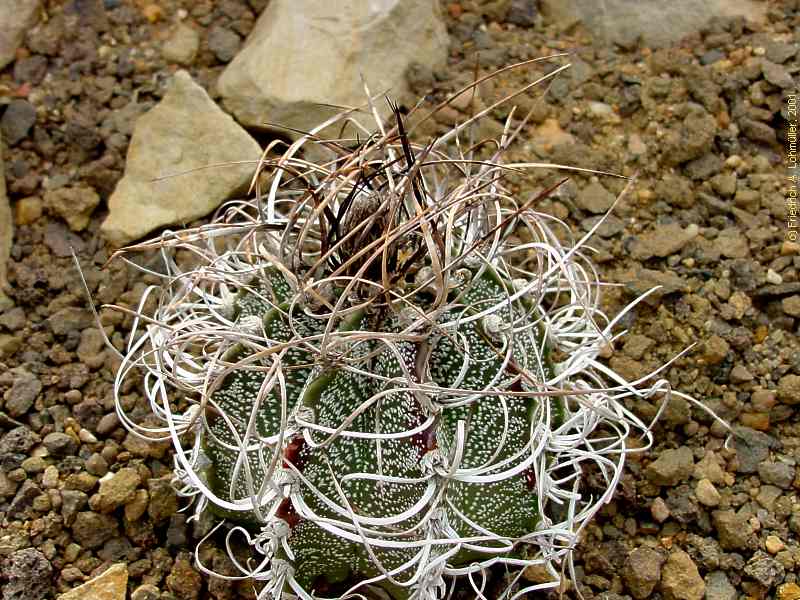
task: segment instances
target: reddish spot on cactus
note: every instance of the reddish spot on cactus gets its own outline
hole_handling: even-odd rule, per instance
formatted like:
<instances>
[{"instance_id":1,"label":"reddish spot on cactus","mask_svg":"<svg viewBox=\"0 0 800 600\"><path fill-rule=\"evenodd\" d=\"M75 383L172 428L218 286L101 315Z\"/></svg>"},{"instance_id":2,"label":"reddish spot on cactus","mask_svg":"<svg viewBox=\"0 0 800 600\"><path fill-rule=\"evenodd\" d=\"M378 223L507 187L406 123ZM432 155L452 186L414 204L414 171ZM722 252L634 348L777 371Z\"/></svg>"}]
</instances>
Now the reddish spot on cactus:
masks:
<instances>
[{"instance_id":1,"label":"reddish spot on cactus","mask_svg":"<svg viewBox=\"0 0 800 600\"><path fill-rule=\"evenodd\" d=\"M280 504L276 513L276 517L283 520L293 529L299 524L302 519L301 518L296 511L291 499L285 498Z\"/></svg>"},{"instance_id":2,"label":"reddish spot on cactus","mask_svg":"<svg viewBox=\"0 0 800 600\"><path fill-rule=\"evenodd\" d=\"M421 431L414 434L411 438L412 443L418 448L420 459L423 455L437 447L436 432L437 429L436 422L432 422L428 427Z\"/></svg>"},{"instance_id":3,"label":"reddish spot on cactus","mask_svg":"<svg viewBox=\"0 0 800 600\"><path fill-rule=\"evenodd\" d=\"M290 463L298 470L302 472L306 462L302 452L307 445L302 435L298 435L291 439L284 451L284 459L283 461L284 467L288 468L288 463Z\"/></svg>"}]
</instances>

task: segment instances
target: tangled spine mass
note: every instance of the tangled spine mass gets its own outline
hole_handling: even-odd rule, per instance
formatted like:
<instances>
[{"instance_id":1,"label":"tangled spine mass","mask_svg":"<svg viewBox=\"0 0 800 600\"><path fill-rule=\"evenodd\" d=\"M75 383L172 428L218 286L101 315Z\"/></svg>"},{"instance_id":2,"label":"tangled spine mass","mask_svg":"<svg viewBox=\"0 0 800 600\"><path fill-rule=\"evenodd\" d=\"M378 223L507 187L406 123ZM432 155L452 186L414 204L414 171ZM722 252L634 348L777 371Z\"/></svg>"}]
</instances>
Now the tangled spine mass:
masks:
<instances>
[{"instance_id":1,"label":"tangled spine mass","mask_svg":"<svg viewBox=\"0 0 800 600\"><path fill-rule=\"evenodd\" d=\"M611 321L598 309L599 281L583 253L585 239L564 245L554 232L565 224L536 210L537 197L521 203L501 185L504 173L538 165L500 165L501 154L516 133L508 127L490 160L479 161L462 152L454 159L443 151L444 137L424 147L409 142L399 110L392 126L348 148L342 141L324 143L337 157L317 165L297 157L301 146L318 141L309 135L291 145L279 159L261 159L258 169L272 176L266 194L257 185L255 199L227 204L210 225L172 233L128 250L159 249L166 269L154 315L138 319L117 382L144 369L146 392L164 427L149 429L124 418L126 425L143 435L164 434L175 445L175 473L182 494L197 497L196 511L211 510L228 521L228 537L240 535L262 558L239 566L242 576L264 581L259 598L363 597L373 585L397 599L444 599L455 576L464 574L478 597L484 598L489 567L502 564L512 574L504 598L514 598L529 590L556 586L582 526L613 493L624 462L630 431L648 429L622 406L625 397L650 395L665 384L628 383L597 361L598 350L614 339ZM609 484L606 493L594 499L581 495L581 473L589 463ZM528 565L544 565L553 581L518 589L519 572ZM176 389L191 398L189 410L177 415L173 395ZM194 266L182 271L175 260L177 250L190 252Z\"/></svg>"}]
</instances>

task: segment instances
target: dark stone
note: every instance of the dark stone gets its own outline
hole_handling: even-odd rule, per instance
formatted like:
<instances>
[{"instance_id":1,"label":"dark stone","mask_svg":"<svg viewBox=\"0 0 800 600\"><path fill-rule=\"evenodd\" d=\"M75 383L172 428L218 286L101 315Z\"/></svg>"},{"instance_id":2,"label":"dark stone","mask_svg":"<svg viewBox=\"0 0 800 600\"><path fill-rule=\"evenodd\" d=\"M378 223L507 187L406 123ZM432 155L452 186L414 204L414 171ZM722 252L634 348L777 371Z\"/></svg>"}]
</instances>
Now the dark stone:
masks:
<instances>
[{"instance_id":1,"label":"dark stone","mask_svg":"<svg viewBox=\"0 0 800 600\"><path fill-rule=\"evenodd\" d=\"M90 398L77 404L73 408L73 415L82 426L88 429L94 429L101 418L103 414L104 410L103 406L94 398Z\"/></svg>"},{"instance_id":2,"label":"dark stone","mask_svg":"<svg viewBox=\"0 0 800 600\"><path fill-rule=\"evenodd\" d=\"M686 86L692 98L703 105L705 109L714 114L720 101L720 96L721 88L710 75L707 69L697 66L686 68Z\"/></svg>"},{"instance_id":3,"label":"dark stone","mask_svg":"<svg viewBox=\"0 0 800 600\"><path fill-rule=\"evenodd\" d=\"M722 552L719 544L713 537L704 537L694 534L689 534L686 539L691 548L690 552L696 561L700 563L706 570L713 570L719 568L720 564L720 559Z\"/></svg>"},{"instance_id":4,"label":"dark stone","mask_svg":"<svg viewBox=\"0 0 800 600\"><path fill-rule=\"evenodd\" d=\"M684 167L685 174L693 180L705 180L709 179L721 171L723 167L723 160L715 153L708 153L700 157L687 163Z\"/></svg>"},{"instance_id":5,"label":"dark stone","mask_svg":"<svg viewBox=\"0 0 800 600\"><path fill-rule=\"evenodd\" d=\"M522 27L530 27L535 26L538 13L536 0L511 0L506 19L507 22Z\"/></svg>"},{"instance_id":6,"label":"dark stone","mask_svg":"<svg viewBox=\"0 0 800 600\"><path fill-rule=\"evenodd\" d=\"M223 27L212 27L208 35L208 47L220 62L225 63L230 62L235 56L239 49L241 39L235 32Z\"/></svg>"},{"instance_id":7,"label":"dark stone","mask_svg":"<svg viewBox=\"0 0 800 600\"><path fill-rule=\"evenodd\" d=\"M72 120L67 123L65 130L65 138L67 142L85 152L90 152L96 148L101 142L102 138L94 124L83 122L80 120Z\"/></svg>"},{"instance_id":8,"label":"dark stone","mask_svg":"<svg viewBox=\"0 0 800 600\"><path fill-rule=\"evenodd\" d=\"M46 75L48 67L48 62L46 56L34 55L29 57L20 59L15 62L13 73L15 81L22 83L29 83L35 85L40 84Z\"/></svg>"},{"instance_id":9,"label":"dark stone","mask_svg":"<svg viewBox=\"0 0 800 600\"><path fill-rule=\"evenodd\" d=\"M66 335L71 332L75 331L79 332L93 325L94 319L91 312L87 309L69 306L61 309L47 319L47 321L53 333L57 335Z\"/></svg>"},{"instance_id":10,"label":"dark stone","mask_svg":"<svg viewBox=\"0 0 800 600\"><path fill-rule=\"evenodd\" d=\"M776 443L775 439L762 432L746 427L734 427L733 443L737 453L737 459L738 465L737 472L742 473L755 473L762 462L766 461L769 456L769 449L775 447Z\"/></svg>"},{"instance_id":11,"label":"dark stone","mask_svg":"<svg viewBox=\"0 0 800 600\"><path fill-rule=\"evenodd\" d=\"M26 453L37 443L42 439L38 435L25 426L20 426L11 430L0 438L0 455L8 453Z\"/></svg>"},{"instance_id":12,"label":"dark stone","mask_svg":"<svg viewBox=\"0 0 800 600\"><path fill-rule=\"evenodd\" d=\"M65 525L69 527L74 523L76 515L88 504L88 495L82 491L76 490L61 490L61 497L62 500L61 513Z\"/></svg>"},{"instance_id":13,"label":"dark stone","mask_svg":"<svg viewBox=\"0 0 800 600\"><path fill-rule=\"evenodd\" d=\"M44 437L43 443L50 454L57 457L62 456L73 455L77 452L78 444L76 440L67 434L57 432L53 432Z\"/></svg>"},{"instance_id":14,"label":"dark stone","mask_svg":"<svg viewBox=\"0 0 800 600\"><path fill-rule=\"evenodd\" d=\"M152 548L160 543L159 539L156 535L152 520L148 518L141 518L134 521L124 520L125 534L136 546L146 548Z\"/></svg>"},{"instance_id":15,"label":"dark stone","mask_svg":"<svg viewBox=\"0 0 800 600\"><path fill-rule=\"evenodd\" d=\"M598 221L603 220L603 222L596 231L597 235L603 238L610 238L624 231L625 225L623 221L613 215L598 215L583 220L581 223L582 228L589 232L597 223Z\"/></svg>"},{"instance_id":16,"label":"dark stone","mask_svg":"<svg viewBox=\"0 0 800 600\"><path fill-rule=\"evenodd\" d=\"M36 376L20 368L15 370L15 377L11 388L8 393L6 401L6 409L11 417L20 417L30 410L39 394L42 390L42 384Z\"/></svg>"},{"instance_id":17,"label":"dark stone","mask_svg":"<svg viewBox=\"0 0 800 600\"><path fill-rule=\"evenodd\" d=\"M32 505L34 499L42 494L42 490L32 480L28 479L23 482L11 503L8 510L9 514L13 516L23 514L26 509Z\"/></svg>"},{"instance_id":18,"label":"dark stone","mask_svg":"<svg viewBox=\"0 0 800 600\"><path fill-rule=\"evenodd\" d=\"M717 49L712 49L701 56L699 60L702 65L709 65L717 62L726 57L725 53Z\"/></svg>"},{"instance_id":19,"label":"dark stone","mask_svg":"<svg viewBox=\"0 0 800 600\"><path fill-rule=\"evenodd\" d=\"M116 520L114 517L86 511L78 513L72 526L72 531L77 543L88 549L96 548L101 546L115 535L117 528Z\"/></svg>"},{"instance_id":20,"label":"dark stone","mask_svg":"<svg viewBox=\"0 0 800 600\"><path fill-rule=\"evenodd\" d=\"M95 430L99 435L104 436L108 435L114 431L120 424L119 418L116 412L108 413L99 419Z\"/></svg>"},{"instance_id":21,"label":"dark stone","mask_svg":"<svg viewBox=\"0 0 800 600\"><path fill-rule=\"evenodd\" d=\"M743 569L746 576L756 581L765 588L769 589L777 583L781 582L784 577L784 567L776 560L764 552L759 550L755 554Z\"/></svg>"},{"instance_id":22,"label":"dark stone","mask_svg":"<svg viewBox=\"0 0 800 600\"><path fill-rule=\"evenodd\" d=\"M739 125L744 135L753 142L765 144L774 144L777 138L774 129L765 123L748 118L743 118L739 120Z\"/></svg>"},{"instance_id":23,"label":"dark stone","mask_svg":"<svg viewBox=\"0 0 800 600\"><path fill-rule=\"evenodd\" d=\"M623 88L619 106L619 114L623 117L629 116L636 112L641 107L641 85L627 85Z\"/></svg>"},{"instance_id":24,"label":"dark stone","mask_svg":"<svg viewBox=\"0 0 800 600\"><path fill-rule=\"evenodd\" d=\"M695 104L681 124L668 130L662 145L663 151L662 155L664 163L668 166L674 166L702 156L711 150L718 127L716 120L710 113Z\"/></svg>"},{"instance_id":25,"label":"dark stone","mask_svg":"<svg viewBox=\"0 0 800 600\"><path fill-rule=\"evenodd\" d=\"M82 31L89 29L99 32L107 31L109 27L109 22L106 13L106 6L103 0L73 0L64 9L67 14L76 14Z\"/></svg>"},{"instance_id":26,"label":"dark stone","mask_svg":"<svg viewBox=\"0 0 800 600\"><path fill-rule=\"evenodd\" d=\"M720 547L725 550L744 550L752 547L755 542L755 538L753 534L752 528L748 521L747 517L729 510L725 511L717 511L713 513L713 523L718 535Z\"/></svg>"},{"instance_id":27,"label":"dark stone","mask_svg":"<svg viewBox=\"0 0 800 600\"><path fill-rule=\"evenodd\" d=\"M105 542L103 546L96 554L105 561L112 562L119 562L123 561L129 563L135 558L138 553L129 540L123 536L115 537Z\"/></svg>"},{"instance_id":28,"label":"dark stone","mask_svg":"<svg viewBox=\"0 0 800 600\"><path fill-rule=\"evenodd\" d=\"M768 60L774 63L783 63L797 54L798 46L795 44L776 41L770 41L765 44L766 55L765 55Z\"/></svg>"},{"instance_id":29,"label":"dark stone","mask_svg":"<svg viewBox=\"0 0 800 600\"><path fill-rule=\"evenodd\" d=\"M64 258L72 256L73 249L78 255L85 247L85 243L82 238L68 229L63 223L57 222L48 222L45 226L43 242L55 256Z\"/></svg>"},{"instance_id":30,"label":"dark stone","mask_svg":"<svg viewBox=\"0 0 800 600\"><path fill-rule=\"evenodd\" d=\"M16 99L11 102L6 109L0 122L3 138L10 146L14 146L20 141L27 137L36 120L36 109L31 103L23 99Z\"/></svg>"},{"instance_id":31,"label":"dark stone","mask_svg":"<svg viewBox=\"0 0 800 600\"><path fill-rule=\"evenodd\" d=\"M687 484L683 484L672 489L668 489L666 503L670 511L670 516L680 523L687 524L696 521L699 515L698 505L692 498L693 493L691 488Z\"/></svg>"},{"instance_id":32,"label":"dark stone","mask_svg":"<svg viewBox=\"0 0 800 600\"><path fill-rule=\"evenodd\" d=\"M800 282L787 282L776 285L768 285L761 288L753 295L760 298L771 297L777 297L791 295L800 292Z\"/></svg>"},{"instance_id":33,"label":"dark stone","mask_svg":"<svg viewBox=\"0 0 800 600\"><path fill-rule=\"evenodd\" d=\"M166 544L167 548L173 547L178 548L184 547L187 543L188 537L186 521L186 517L182 512L171 516L169 526L167 530L167 537Z\"/></svg>"},{"instance_id":34,"label":"dark stone","mask_svg":"<svg viewBox=\"0 0 800 600\"><path fill-rule=\"evenodd\" d=\"M759 476L762 482L773 485L783 489L790 489L795 477L795 467L791 465L781 462L766 461L759 464L758 469Z\"/></svg>"}]
</instances>

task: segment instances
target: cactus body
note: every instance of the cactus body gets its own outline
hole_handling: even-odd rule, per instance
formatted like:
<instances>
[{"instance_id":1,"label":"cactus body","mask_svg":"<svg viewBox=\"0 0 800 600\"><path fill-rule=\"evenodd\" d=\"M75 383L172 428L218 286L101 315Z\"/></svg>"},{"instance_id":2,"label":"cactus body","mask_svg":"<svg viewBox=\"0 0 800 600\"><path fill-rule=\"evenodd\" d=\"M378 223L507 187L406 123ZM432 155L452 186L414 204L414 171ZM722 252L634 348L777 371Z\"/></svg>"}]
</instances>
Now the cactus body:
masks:
<instances>
[{"instance_id":1,"label":"cactus body","mask_svg":"<svg viewBox=\"0 0 800 600\"><path fill-rule=\"evenodd\" d=\"M159 305L142 335L133 335L115 387L136 368L145 370L145 392L175 447L175 478L182 494L197 497L196 511L211 510L228 522L228 535L240 534L262 558L249 567L237 562L242 574L264 582L259 598L358 598L373 583L399 600L440 600L454 579L465 574L479 598L488 568L499 564L518 575L525 566L544 565L553 579L529 589L554 587L583 525L612 495L629 449L624 442L633 428L649 431L622 403L665 387L662 382L643 388L628 383L596 359L600 350L614 339L613 322L599 310L599 283L590 262L581 253L585 239L572 243L552 231L564 224L534 210L541 196L517 200L502 187L501 143L490 161L447 155L440 146L458 130L423 147L410 143L398 110L394 127L349 149L336 142L328 145L338 159L319 165L295 157L307 137L291 146L280 158L259 163L273 172L269 192L225 207L210 225L164 236L138 249L158 248L166 263ZM585 464L593 465L610 486L599 498L583 498L580 483ZM169 390L176 388L189 395L193 405L179 414ZM187 249L200 263L182 271L173 257ZM148 432L123 416L134 431Z\"/></svg>"}]
</instances>

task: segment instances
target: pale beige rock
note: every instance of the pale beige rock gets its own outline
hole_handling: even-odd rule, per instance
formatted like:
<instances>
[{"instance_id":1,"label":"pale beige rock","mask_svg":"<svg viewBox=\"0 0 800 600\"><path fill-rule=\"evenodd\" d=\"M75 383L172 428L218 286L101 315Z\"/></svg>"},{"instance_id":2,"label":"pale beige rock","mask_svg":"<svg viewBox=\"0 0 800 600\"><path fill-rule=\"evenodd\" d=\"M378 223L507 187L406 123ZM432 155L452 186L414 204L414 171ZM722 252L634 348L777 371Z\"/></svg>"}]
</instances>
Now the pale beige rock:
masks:
<instances>
[{"instance_id":1,"label":"pale beige rock","mask_svg":"<svg viewBox=\"0 0 800 600\"><path fill-rule=\"evenodd\" d=\"M405 74L410 65L418 63L435 70L446 63L448 37L435 0L272 0L262 14L244 46L220 77L218 85L224 104L240 122L250 127L267 128L266 122L307 130L341 111L334 106L362 106L366 104L363 80L367 83L372 94L380 96L375 106L384 117L389 110L383 94L401 103L412 100ZM374 127L371 117L361 114L364 125Z\"/></svg>"},{"instance_id":2,"label":"pale beige rock","mask_svg":"<svg viewBox=\"0 0 800 600\"><path fill-rule=\"evenodd\" d=\"M697 482L695 489L695 495L698 501L705 506L710 507L717 507L720 503L721 497L714 485L709 479L704 478Z\"/></svg>"},{"instance_id":3,"label":"pale beige rock","mask_svg":"<svg viewBox=\"0 0 800 600\"><path fill-rule=\"evenodd\" d=\"M17 49L20 45L26 32L38 22L41 0L0 0L0 70L14 60Z\"/></svg>"},{"instance_id":4,"label":"pale beige rock","mask_svg":"<svg viewBox=\"0 0 800 600\"><path fill-rule=\"evenodd\" d=\"M13 239L13 233L12 214L7 195L4 173L3 154L3 142L0 138L0 309L9 307L12 303L11 301L2 290L7 285L7 262L10 256L10 252Z\"/></svg>"},{"instance_id":5,"label":"pale beige rock","mask_svg":"<svg viewBox=\"0 0 800 600\"><path fill-rule=\"evenodd\" d=\"M713 451L707 451L704 457L694 466L693 477L697 479L707 479L713 484L723 484L725 480L725 472L720 464L720 460Z\"/></svg>"},{"instance_id":6,"label":"pale beige rock","mask_svg":"<svg viewBox=\"0 0 800 600\"><path fill-rule=\"evenodd\" d=\"M126 600L128 574L127 565L120 563L113 565L99 576L59 596L57 600Z\"/></svg>"},{"instance_id":7,"label":"pale beige rock","mask_svg":"<svg viewBox=\"0 0 800 600\"><path fill-rule=\"evenodd\" d=\"M661 47L669 45L692 33L699 31L711 17L742 16L752 21L763 21L765 16L765 3L754 0L674 0L667 2L660 0L637 0L634 4L627 0L541 0L540 7L546 19L559 25L562 29L581 21L598 39L628 47L634 44L639 36L647 47Z\"/></svg>"},{"instance_id":8,"label":"pale beige rock","mask_svg":"<svg viewBox=\"0 0 800 600\"><path fill-rule=\"evenodd\" d=\"M257 142L214 103L202 87L196 84L186 71L177 71L162 102L137 120L129 148L124 175L109 200L110 213L100 228L104 235L113 245L121 245L141 237L157 228L169 225L181 225L208 214L239 190L246 188L254 171L254 164L228 164L235 161L256 161L262 152Z\"/></svg>"}]
</instances>

